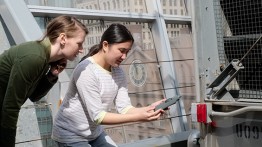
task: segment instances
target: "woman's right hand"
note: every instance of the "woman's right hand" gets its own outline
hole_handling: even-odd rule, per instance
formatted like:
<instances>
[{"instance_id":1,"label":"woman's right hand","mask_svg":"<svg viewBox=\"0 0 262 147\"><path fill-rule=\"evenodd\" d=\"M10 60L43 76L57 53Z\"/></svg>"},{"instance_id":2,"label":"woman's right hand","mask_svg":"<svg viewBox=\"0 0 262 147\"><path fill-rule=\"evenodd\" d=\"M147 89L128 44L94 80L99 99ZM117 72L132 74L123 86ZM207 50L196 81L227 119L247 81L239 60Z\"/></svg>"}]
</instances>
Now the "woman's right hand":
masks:
<instances>
[{"instance_id":1,"label":"woman's right hand","mask_svg":"<svg viewBox=\"0 0 262 147\"><path fill-rule=\"evenodd\" d=\"M67 59L63 58L64 59L61 59L57 61L50 63L51 67L50 71L52 74L52 75L57 77L65 68L67 64Z\"/></svg>"},{"instance_id":2,"label":"woman's right hand","mask_svg":"<svg viewBox=\"0 0 262 147\"><path fill-rule=\"evenodd\" d=\"M145 107L144 108L144 112L138 113L139 122L140 121L151 121L160 119L160 116L164 114L165 112L164 110L160 109L156 111L154 111L155 107L156 106L151 106L153 105Z\"/></svg>"}]
</instances>

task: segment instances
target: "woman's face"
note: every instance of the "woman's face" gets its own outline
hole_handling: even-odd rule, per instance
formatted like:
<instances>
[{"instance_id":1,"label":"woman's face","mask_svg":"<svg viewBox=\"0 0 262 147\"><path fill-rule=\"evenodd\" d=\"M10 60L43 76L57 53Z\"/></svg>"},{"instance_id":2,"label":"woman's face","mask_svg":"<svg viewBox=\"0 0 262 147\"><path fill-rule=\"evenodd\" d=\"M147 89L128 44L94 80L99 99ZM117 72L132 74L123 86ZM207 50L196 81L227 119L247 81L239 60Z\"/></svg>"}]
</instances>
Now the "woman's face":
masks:
<instances>
[{"instance_id":1,"label":"woman's face","mask_svg":"<svg viewBox=\"0 0 262 147\"><path fill-rule=\"evenodd\" d=\"M111 44L107 44L106 51L107 52L106 56L106 60L109 65L115 67L119 66L123 60L125 60L127 56L127 54L130 50L132 46L133 42L132 41L128 41L128 42L119 43Z\"/></svg>"},{"instance_id":2,"label":"woman's face","mask_svg":"<svg viewBox=\"0 0 262 147\"><path fill-rule=\"evenodd\" d=\"M71 61L75 59L75 56L76 58L78 54L83 52L83 43L85 39L86 35L86 34L83 30L79 29L74 33L78 35L74 35L74 37L71 37L69 38L65 36L65 41L64 48L62 49L63 55L64 53L65 58Z\"/></svg>"}]
</instances>

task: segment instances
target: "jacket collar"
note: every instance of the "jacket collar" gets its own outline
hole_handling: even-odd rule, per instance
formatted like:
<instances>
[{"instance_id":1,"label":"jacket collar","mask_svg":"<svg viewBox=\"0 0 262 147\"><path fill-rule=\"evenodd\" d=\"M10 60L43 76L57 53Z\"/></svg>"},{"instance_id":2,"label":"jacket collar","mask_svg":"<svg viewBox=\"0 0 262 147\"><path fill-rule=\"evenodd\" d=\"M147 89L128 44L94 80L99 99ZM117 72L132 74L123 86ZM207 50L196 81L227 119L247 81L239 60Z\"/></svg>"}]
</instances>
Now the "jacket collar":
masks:
<instances>
[{"instance_id":1,"label":"jacket collar","mask_svg":"<svg viewBox=\"0 0 262 147\"><path fill-rule=\"evenodd\" d=\"M43 47L44 45L44 47L46 50L45 49L46 53L46 57L48 60L49 62L51 50L51 43L48 37L44 38L40 43Z\"/></svg>"}]
</instances>

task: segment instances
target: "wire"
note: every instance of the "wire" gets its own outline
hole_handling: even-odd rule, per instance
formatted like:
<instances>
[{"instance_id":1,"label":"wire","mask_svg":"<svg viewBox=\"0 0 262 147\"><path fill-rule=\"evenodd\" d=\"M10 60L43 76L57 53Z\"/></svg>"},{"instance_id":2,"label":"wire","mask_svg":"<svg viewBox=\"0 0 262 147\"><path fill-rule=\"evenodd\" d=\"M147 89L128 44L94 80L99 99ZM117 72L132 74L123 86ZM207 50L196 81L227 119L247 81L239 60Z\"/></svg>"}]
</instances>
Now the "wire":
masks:
<instances>
[{"instance_id":1,"label":"wire","mask_svg":"<svg viewBox=\"0 0 262 147\"><path fill-rule=\"evenodd\" d=\"M155 55L157 62L156 62L158 66L158 70L160 75L161 85L163 88L164 89L165 89L164 84L163 85L163 80L162 73L159 67L160 67L159 62L160 64L158 57L156 47L155 41L153 36L151 36L152 40L154 45ZM149 26L150 34L152 34L152 26L151 25ZM165 90L163 92L163 93L166 98L166 94Z\"/></svg>"},{"instance_id":2,"label":"wire","mask_svg":"<svg viewBox=\"0 0 262 147\"><path fill-rule=\"evenodd\" d=\"M193 87L196 85L190 85L188 86L183 86L171 88L169 88L157 89L148 91L138 92L129 92L129 94L140 94L145 93L158 91L167 90L176 89L189 87Z\"/></svg>"},{"instance_id":3,"label":"wire","mask_svg":"<svg viewBox=\"0 0 262 147\"><path fill-rule=\"evenodd\" d=\"M256 41L249 49L247 52L240 60L237 64L238 66L242 61L242 59L243 61L246 56L247 56L257 43L261 40L262 36L261 34L260 36Z\"/></svg>"},{"instance_id":4,"label":"wire","mask_svg":"<svg viewBox=\"0 0 262 147\"><path fill-rule=\"evenodd\" d=\"M179 117L190 116L192 114L187 114L183 115L180 115L164 118L167 119L175 118ZM161 118L160 120L162 120ZM163 120L164 120L164 119L163 118Z\"/></svg>"},{"instance_id":5,"label":"wire","mask_svg":"<svg viewBox=\"0 0 262 147\"><path fill-rule=\"evenodd\" d=\"M17 142L14 144L19 144L31 142L36 141L42 140L42 138L38 139L31 140L25 141ZM49 137L46 139L51 139L51 137Z\"/></svg>"},{"instance_id":6,"label":"wire","mask_svg":"<svg viewBox=\"0 0 262 147\"><path fill-rule=\"evenodd\" d=\"M171 119L172 118L176 118L180 117L189 116L192 114L190 112L189 114L181 115L174 116L170 117L164 117L153 121L145 122L138 122L128 123L117 125L112 125L108 127L104 128L106 129L110 129L120 127L132 125L146 123L157 121Z\"/></svg>"},{"instance_id":7,"label":"wire","mask_svg":"<svg viewBox=\"0 0 262 147\"><path fill-rule=\"evenodd\" d=\"M186 61L195 60L193 59L181 59L177 60L173 60L159 61L150 61L146 62L136 63L137 64L145 64L158 63L171 62L175 62ZM73 69L76 67L67 67L64 69ZM121 65L131 65L131 63L125 64L126 63L121 63Z\"/></svg>"},{"instance_id":8,"label":"wire","mask_svg":"<svg viewBox=\"0 0 262 147\"><path fill-rule=\"evenodd\" d=\"M138 64L143 64L156 63L169 62L180 61L184 61L195 60L193 59L182 59L178 60L174 60L160 61L155 61L147 62L135 63ZM130 64L120 64L123 65L132 65Z\"/></svg>"}]
</instances>

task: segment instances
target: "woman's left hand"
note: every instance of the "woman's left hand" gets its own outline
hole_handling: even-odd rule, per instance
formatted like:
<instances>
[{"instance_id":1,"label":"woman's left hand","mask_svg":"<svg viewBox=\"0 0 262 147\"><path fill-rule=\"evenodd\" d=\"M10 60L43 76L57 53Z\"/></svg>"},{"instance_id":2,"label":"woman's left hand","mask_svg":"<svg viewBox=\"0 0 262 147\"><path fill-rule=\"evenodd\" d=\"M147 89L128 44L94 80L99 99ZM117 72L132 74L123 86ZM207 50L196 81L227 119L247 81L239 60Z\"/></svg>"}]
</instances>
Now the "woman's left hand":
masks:
<instances>
[{"instance_id":1,"label":"woman's left hand","mask_svg":"<svg viewBox=\"0 0 262 147\"><path fill-rule=\"evenodd\" d=\"M164 110L160 109L156 111L154 111L155 106L151 106L153 105L146 107L146 113L145 111L144 116L146 116L144 120L145 121L149 121L161 119L159 118L166 112ZM143 114L142 112L141 114Z\"/></svg>"},{"instance_id":2,"label":"woman's left hand","mask_svg":"<svg viewBox=\"0 0 262 147\"><path fill-rule=\"evenodd\" d=\"M151 106L154 106L155 107L161 103L165 101L166 101L165 97L164 99L157 101L151 104Z\"/></svg>"}]
</instances>

